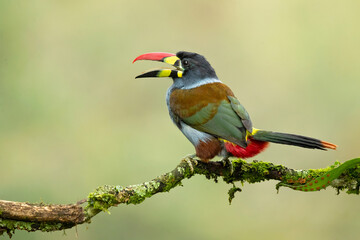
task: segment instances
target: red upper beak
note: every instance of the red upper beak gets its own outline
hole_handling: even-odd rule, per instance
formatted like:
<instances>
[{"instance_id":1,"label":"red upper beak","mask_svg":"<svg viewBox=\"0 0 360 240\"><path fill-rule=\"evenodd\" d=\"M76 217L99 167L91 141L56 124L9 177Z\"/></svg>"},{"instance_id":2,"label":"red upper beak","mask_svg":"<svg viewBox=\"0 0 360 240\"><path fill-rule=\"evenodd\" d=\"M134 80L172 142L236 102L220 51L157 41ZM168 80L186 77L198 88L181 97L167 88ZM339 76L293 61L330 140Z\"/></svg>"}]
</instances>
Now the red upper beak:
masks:
<instances>
[{"instance_id":1,"label":"red upper beak","mask_svg":"<svg viewBox=\"0 0 360 240\"><path fill-rule=\"evenodd\" d=\"M168 57L175 56L177 56L176 55L172 53L156 52L152 52L154 53L149 53L143 54L137 57L133 60L133 63L139 60L146 60L159 61L164 62L164 59Z\"/></svg>"}]
</instances>

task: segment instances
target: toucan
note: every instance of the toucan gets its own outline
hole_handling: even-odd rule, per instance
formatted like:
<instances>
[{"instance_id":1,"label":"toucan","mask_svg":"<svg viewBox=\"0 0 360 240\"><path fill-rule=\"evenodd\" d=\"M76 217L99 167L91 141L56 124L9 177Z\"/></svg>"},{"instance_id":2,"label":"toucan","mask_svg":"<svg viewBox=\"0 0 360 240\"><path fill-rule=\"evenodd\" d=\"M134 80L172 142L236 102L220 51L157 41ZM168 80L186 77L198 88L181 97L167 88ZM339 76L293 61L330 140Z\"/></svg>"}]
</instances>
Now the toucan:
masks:
<instances>
[{"instance_id":1,"label":"toucan","mask_svg":"<svg viewBox=\"0 0 360 240\"><path fill-rule=\"evenodd\" d=\"M135 77L139 78L168 77L173 78L173 83L168 90L166 96L166 102L171 119L180 130L193 145L195 147L196 155L202 161L207 162L216 156L221 156L225 158L233 156L245 159L256 155L261 152L268 146L269 142L296 146L305 148L322 150L331 149L335 150L337 146L331 143L313 138L299 135L268 131L257 129L253 127L249 114L236 97L230 88L219 80L214 69L203 55L191 52L181 51L175 54L171 53L156 52L143 54L137 57L133 62L140 60L148 60L164 62L175 67L172 69L161 69L148 71Z\"/></svg>"}]
</instances>

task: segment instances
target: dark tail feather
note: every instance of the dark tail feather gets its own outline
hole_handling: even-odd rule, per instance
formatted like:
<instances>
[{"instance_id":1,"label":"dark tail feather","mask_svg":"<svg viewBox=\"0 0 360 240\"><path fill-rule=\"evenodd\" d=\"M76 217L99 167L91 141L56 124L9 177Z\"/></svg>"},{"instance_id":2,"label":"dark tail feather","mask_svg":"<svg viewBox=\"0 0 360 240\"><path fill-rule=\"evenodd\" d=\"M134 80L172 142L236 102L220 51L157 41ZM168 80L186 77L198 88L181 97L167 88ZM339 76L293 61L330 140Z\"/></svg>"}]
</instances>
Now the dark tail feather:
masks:
<instances>
[{"instance_id":1,"label":"dark tail feather","mask_svg":"<svg viewBox=\"0 0 360 240\"><path fill-rule=\"evenodd\" d=\"M281 144L292 145L305 148L318 149L324 150L329 149L333 149L335 150L337 146L331 143L323 141L309 137L292 134L283 133L267 131L261 130L259 130L255 132L255 133L252 137L256 140L257 140L276 143Z\"/></svg>"}]
</instances>

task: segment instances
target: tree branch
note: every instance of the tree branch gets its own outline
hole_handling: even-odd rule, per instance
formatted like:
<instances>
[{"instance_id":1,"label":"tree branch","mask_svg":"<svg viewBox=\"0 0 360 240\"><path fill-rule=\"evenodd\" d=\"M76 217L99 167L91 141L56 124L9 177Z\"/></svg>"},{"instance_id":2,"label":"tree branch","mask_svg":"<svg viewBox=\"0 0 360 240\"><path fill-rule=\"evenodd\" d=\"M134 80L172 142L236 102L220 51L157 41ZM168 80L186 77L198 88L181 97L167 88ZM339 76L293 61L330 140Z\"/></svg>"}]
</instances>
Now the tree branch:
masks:
<instances>
[{"instance_id":1,"label":"tree branch","mask_svg":"<svg viewBox=\"0 0 360 240\"><path fill-rule=\"evenodd\" d=\"M243 182L254 183L269 180L277 180L281 182L276 187L285 186L299 190L312 180L318 182L313 178L325 179L321 176L329 176L336 172L336 178L331 179L326 186L331 186L339 192L346 189L348 194L352 193L359 194L360 178L360 169L359 165L360 159L355 159L348 161L341 165L338 162L331 166L323 169L297 170L292 169L279 165L275 165L271 163L254 161L249 163L240 159L232 161L232 168L230 162L224 165L224 162L210 162L206 163L189 157L184 159L172 171L157 177L150 181L135 185L131 185L126 187L106 185L98 188L93 192L89 194L88 198L75 204L62 205L44 204L45 203L35 204L0 200L0 234L7 233L11 236L15 230L38 231L53 231L71 228L77 225L90 222L91 218L103 211L107 212L109 208L121 204L138 204L157 193L170 191L174 187L181 185L181 181L196 175L204 175L209 179L217 180L220 176L226 183ZM235 192L242 190L234 185L229 191L229 199L230 203L234 196ZM86 202L87 206L81 206Z\"/></svg>"}]
</instances>

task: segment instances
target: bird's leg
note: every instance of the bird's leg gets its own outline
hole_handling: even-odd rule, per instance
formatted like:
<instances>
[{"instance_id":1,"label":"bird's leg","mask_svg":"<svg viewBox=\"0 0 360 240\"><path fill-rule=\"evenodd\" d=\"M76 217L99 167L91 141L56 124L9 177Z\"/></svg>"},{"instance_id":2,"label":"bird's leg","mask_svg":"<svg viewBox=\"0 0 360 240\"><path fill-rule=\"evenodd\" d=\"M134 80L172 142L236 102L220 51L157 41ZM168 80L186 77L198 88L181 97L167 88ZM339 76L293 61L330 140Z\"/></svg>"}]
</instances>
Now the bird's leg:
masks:
<instances>
[{"instance_id":1,"label":"bird's leg","mask_svg":"<svg viewBox=\"0 0 360 240\"><path fill-rule=\"evenodd\" d=\"M186 158L195 158L196 156L195 152L194 154L190 154L185 157Z\"/></svg>"},{"instance_id":2,"label":"bird's leg","mask_svg":"<svg viewBox=\"0 0 360 240\"><path fill-rule=\"evenodd\" d=\"M222 162L224 167L226 167L227 164L229 164L230 168L230 175L232 175L234 171L233 163L232 162L229 158L231 156L227 155L221 159L221 163Z\"/></svg>"},{"instance_id":3,"label":"bird's leg","mask_svg":"<svg viewBox=\"0 0 360 240\"><path fill-rule=\"evenodd\" d=\"M194 169L193 164L192 165L191 159L194 159L196 156L196 154L192 154L188 155L183 159L180 161L185 162L189 165L191 172L192 173L194 173ZM195 165L197 165L197 161L196 160L194 161Z\"/></svg>"}]
</instances>

